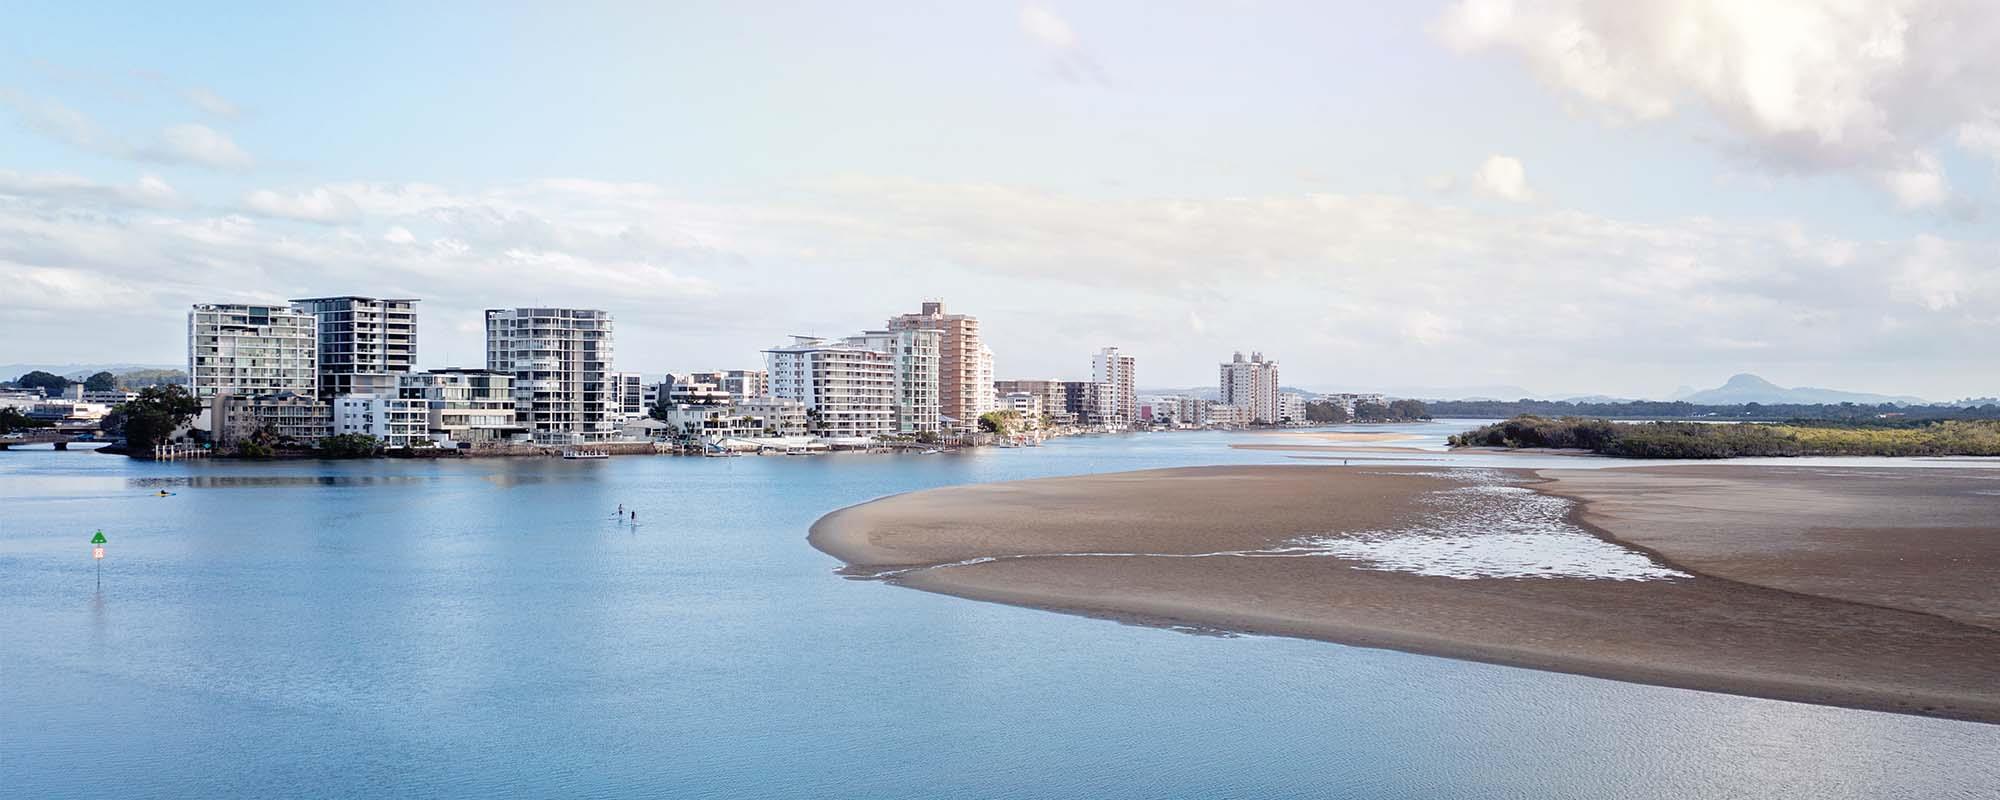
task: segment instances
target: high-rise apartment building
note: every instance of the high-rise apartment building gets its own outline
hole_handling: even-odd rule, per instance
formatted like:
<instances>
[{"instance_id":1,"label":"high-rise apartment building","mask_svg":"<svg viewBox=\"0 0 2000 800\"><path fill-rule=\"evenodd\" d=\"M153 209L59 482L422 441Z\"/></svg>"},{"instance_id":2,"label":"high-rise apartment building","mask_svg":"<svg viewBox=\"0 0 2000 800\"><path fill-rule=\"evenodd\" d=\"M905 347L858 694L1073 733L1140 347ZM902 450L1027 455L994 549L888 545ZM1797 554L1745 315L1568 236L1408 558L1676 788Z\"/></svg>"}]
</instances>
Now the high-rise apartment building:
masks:
<instances>
[{"instance_id":1,"label":"high-rise apartment building","mask_svg":"<svg viewBox=\"0 0 2000 800\"><path fill-rule=\"evenodd\" d=\"M1131 424L1138 419L1135 368L1135 359L1122 353L1116 346L1103 348L1092 357L1092 382L1106 386L1098 413L1105 424Z\"/></svg>"},{"instance_id":2,"label":"high-rise apartment building","mask_svg":"<svg viewBox=\"0 0 2000 800\"><path fill-rule=\"evenodd\" d=\"M1231 361L1220 364L1219 397L1222 404L1248 409L1251 420L1257 423L1276 423L1284 417L1281 405L1278 362L1265 360L1261 353L1253 352L1250 359L1246 361L1242 353L1237 351Z\"/></svg>"},{"instance_id":3,"label":"high-rise apartment building","mask_svg":"<svg viewBox=\"0 0 2000 800\"><path fill-rule=\"evenodd\" d=\"M770 394L773 398L795 400L805 407L811 432L819 436L849 438L889 435L896 432L896 367L891 354L859 344L808 336L795 336L792 344L769 349L765 352Z\"/></svg>"},{"instance_id":4,"label":"high-rise apartment building","mask_svg":"<svg viewBox=\"0 0 2000 800\"><path fill-rule=\"evenodd\" d=\"M846 342L888 354L891 358L894 378L895 431L901 434L934 433L940 431L940 344L943 333L935 330L907 328L899 330L871 331L847 338Z\"/></svg>"},{"instance_id":5,"label":"high-rise apartment building","mask_svg":"<svg viewBox=\"0 0 2000 800\"><path fill-rule=\"evenodd\" d=\"M924 301L919 313L901 315L890 319L886 326L891 330L918 329L939 331L942 335L939 346L939 406L947 426L961 430L975 430L979 416L994 408L992 352L983 345L978 318L961 314L947 314L942 301Z\"/></svg>"},{"instance_id":6,"label":"high-rise apartment building","mask_svg":"<svg viewBox=\"0 0 2000 800\"><path fill-rule=\"evenodd\" d=\"M317 317L318 397L328 400L348 394L374 394L393 397L398 391L398 376L413 370L417 339L414 299L382 299L353 296L293 299L293 308Z\"/></svg>"},{"instance_id":7,"label":"high-rise apartment building","mask_svg":"<svg viewBox=\"0 0 2000 800\"><path fill-rule=\"evenodd\" d=\"M617 418L611 375L613 323L611 315L603 310L563 308L488 309L485 314L487 341L487 369L513 375L517 420L529 430L537 443L558 444L615 439L623 422Z\"/></svg>"},{"instance_id":8,"label":"high-rise apartment building","mask_svg":"<svg viewBox=\"0 0 2000 800\"><path fill-rule=\"evenodd\" d=\"M284 305L231 304L195 304L188 314L188 370L192 394L207 406L219 394L261 395L286 392L309 399L318 397L317 318Z\"/></svg>"}]
</instances>

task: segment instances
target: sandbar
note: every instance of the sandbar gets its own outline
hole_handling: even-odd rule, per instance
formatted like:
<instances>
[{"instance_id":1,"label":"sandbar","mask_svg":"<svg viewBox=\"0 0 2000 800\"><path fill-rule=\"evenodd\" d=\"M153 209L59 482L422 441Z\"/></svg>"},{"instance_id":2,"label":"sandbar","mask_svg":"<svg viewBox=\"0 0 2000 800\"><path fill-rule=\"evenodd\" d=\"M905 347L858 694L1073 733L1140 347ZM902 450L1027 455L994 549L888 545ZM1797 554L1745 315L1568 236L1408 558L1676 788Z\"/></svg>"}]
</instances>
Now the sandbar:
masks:
<instances>
[{"instance_id":1,"label":"sandbar","mask_svg":"<svg viewBox=\"0 0 2000 800\"><path fill-rule=\"evenodd\" d=\"M845 563L844 573L938 593L1160 626L1300 637L1653 684L2000 724L2000 494L2000 471L1794 469L1710 466L1596 470L1483 470L1505 485L1466 488L1458 470L1285 465L1186 468L952 487L889 497L831 513L812 526L811 543ZM1663 578L1631 580L1569 576L1446 577L1384 567L1400 555L1375 560L1323 553L1396 553L1435 542L1402 533L1458 524L1450 547L1462 547L1465 520L1440 519L1459 506L1437 504L1468 491L1489 492L1474 498L1547 511L1545 499L1593 546ZM1344 546L1315 550L1310 541Z\"/></svg>"}]
</instances>

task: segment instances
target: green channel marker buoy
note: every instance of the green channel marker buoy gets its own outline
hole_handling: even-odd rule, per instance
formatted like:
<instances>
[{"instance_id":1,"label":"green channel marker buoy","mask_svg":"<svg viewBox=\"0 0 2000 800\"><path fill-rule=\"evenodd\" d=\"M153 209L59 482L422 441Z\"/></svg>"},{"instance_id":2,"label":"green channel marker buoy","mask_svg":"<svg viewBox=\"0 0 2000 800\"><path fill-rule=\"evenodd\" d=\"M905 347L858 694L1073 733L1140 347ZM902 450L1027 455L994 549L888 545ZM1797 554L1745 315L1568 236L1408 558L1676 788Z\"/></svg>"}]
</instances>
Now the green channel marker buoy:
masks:
<instances>
[{"instance_id":1,"label":"green channel marker buoy","mask_svg":"<svg viewBox=\"0 0 2000 800\"><path fill-rule=\"evenodd\" d=\"M96 565L96 578L97 588L101 591L101 567L105 554L104 545L108 542L101 529L96 531L91 540L93 560Z\"/></svg>"}]
</instances>

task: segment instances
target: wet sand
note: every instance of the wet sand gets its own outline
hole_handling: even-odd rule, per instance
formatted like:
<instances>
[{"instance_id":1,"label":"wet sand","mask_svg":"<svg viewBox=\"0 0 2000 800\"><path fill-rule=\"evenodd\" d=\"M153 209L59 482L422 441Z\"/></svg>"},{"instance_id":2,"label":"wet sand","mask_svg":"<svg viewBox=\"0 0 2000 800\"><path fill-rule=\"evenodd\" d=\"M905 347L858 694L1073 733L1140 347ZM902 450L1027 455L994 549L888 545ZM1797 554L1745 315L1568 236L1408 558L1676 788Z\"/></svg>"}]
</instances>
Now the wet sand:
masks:
<instances>
[{"instance_id":1,"label":"wet sand","mask_svg":"<svg viewBox=\"0 0 2000 800\"><path fill-rule=\"evenodd\" d=\"M956 596L1111 618L1140 624L1285 635L1695 689L2000 723L2000 473L1979 470L1793 470L1789 468L1705 466L1545 472L1548 481L1531 485L1581 502L1568 514L1586 532L1630 548L1686 576L1645 582L1573 577L1459 579L1383 570L1367 562L1297 552L1301 536L1344 536L1434 523L1438 511L1424 500L1459 485L1437 470L1319 466L1208 467L999 483L916 492L837 511L814 524L812 544L848 564L847 573ZM1534 472L1504 471L1514 481L1542 481Z\"/></svg>"}]
</instances>

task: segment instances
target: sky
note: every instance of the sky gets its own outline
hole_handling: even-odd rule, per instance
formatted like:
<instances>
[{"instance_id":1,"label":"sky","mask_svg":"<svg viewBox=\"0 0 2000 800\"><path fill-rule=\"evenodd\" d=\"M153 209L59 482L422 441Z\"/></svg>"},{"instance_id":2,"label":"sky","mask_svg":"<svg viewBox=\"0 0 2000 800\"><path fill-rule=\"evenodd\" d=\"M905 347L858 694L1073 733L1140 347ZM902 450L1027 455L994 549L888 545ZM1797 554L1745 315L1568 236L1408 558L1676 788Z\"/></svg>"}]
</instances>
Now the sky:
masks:
<instances>
[{"instance_id":1,"label":"sky","mask_svg":"<svg viewBox=\"0 0 2000 800\"><path fill-rule=\"evenodd\" d=\"M1279 359L1286 384L1358 392L1515 385L1540 393L1660 397L1750 371L1777 382L1950 399L2000 394L2000 12L1975 0L1463 0L1459 2L605 3L289 4L247 15L237 3L15 3L0 31L0 363L184 363L187 305L347 294L420 298L419 366L478 365L484 307L557 305L605 308L616 316L616 365L645 373L754 366L790 334L849 335L935 299L980 318L1001 378L1087 378L1092 351L1113 344L1136 357L1142 386L1206 386L1235 349Z\"/></svg>"}]
</instances>

